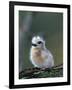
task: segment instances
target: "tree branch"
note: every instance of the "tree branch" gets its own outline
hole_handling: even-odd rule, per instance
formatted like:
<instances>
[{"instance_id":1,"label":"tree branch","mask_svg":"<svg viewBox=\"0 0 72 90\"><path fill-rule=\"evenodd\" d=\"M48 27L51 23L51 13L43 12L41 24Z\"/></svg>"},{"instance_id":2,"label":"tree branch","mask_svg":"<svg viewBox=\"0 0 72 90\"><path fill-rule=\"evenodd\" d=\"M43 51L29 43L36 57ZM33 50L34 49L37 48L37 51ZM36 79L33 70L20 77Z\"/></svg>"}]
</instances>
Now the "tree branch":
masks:
<instances>
[{"instance_id":1,"label":"tree branch","mask_svg":"<svg viewBox=\"0 0 72 90\"><path fill-rule=\"evenodd\" d=\"M63 69L63 64L62 64L55 66L51 68L42 68L44 69L40 68L36 68L38 67L25 69L23 71L19 73L19 79L23 78L24 77L33 77L31 76L36 75L42 72L44 72L48 71L48 72L52 70L55 70L53 71Z\"/></svg>"}]
</instances>

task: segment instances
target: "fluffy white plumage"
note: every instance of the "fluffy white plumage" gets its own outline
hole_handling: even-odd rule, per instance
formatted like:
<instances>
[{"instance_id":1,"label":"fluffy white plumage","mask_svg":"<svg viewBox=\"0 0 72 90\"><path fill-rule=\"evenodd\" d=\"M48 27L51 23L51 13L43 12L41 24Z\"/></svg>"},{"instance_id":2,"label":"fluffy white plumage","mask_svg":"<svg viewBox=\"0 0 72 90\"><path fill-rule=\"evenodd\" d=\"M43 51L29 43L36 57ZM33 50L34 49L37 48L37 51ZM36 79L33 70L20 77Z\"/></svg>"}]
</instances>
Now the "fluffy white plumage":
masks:
<instances>
[{"instance_id":1,"label":"fluffy white plumage","mask_svg":"<svg viewBox=\"0 0 72 90\"><path fill-rule=\"evenodd\" d=\"M44 68L50 68L54 66L54 61L52 53L45 47L45 42L42 37L38 36L34 36L32 39L32 45L30 51L30 59L32 63L35 67Z\"/></svg>"}]
</instances>

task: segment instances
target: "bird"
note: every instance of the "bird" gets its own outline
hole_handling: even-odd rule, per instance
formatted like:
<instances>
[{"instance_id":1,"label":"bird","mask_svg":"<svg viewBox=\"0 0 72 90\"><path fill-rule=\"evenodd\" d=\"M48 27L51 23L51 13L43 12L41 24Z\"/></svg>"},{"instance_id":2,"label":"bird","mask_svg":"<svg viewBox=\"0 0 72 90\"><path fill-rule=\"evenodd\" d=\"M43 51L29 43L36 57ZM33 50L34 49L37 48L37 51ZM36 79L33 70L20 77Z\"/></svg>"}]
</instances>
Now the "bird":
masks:
<instances>
[{"instance_id":1,"label":"bird","mask_svg":"<svg viewBox=\"0 0 72 90\"><path fill-rule=\"evenodd\" d=\"M39 36L34 36L31 41L30 55L30 59L31 63L35 66L33 67L42 68L50 68L54 66L54 59L52 53L46 48L45 43L45 39L44 41L43 37Z\"/></svg>"}]
</instances>

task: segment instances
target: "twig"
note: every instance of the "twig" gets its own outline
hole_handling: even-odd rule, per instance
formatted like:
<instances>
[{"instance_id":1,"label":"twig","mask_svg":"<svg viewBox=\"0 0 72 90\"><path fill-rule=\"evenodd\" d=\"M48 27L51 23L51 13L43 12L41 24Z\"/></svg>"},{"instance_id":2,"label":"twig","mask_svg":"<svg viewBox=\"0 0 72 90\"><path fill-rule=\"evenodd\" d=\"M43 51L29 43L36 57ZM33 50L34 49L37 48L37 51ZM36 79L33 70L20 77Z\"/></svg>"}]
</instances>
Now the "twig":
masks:
<instances>
[{"instance_id":1,"label":"twig","mask_svg":"<svg viewBox=\"0 0 72 90\"><path fill-rule=\"evenodd\" d=\"M26 69L19 73L19 78L30 76L31 76L36 73L39 73L45 71L56 70L56 69L60 70L58 69L63 69L63 64L62 64L55 66L51 68L45 68L45 69L34 67L36 68L30 68Z\"/></svg>"}]
</instances>

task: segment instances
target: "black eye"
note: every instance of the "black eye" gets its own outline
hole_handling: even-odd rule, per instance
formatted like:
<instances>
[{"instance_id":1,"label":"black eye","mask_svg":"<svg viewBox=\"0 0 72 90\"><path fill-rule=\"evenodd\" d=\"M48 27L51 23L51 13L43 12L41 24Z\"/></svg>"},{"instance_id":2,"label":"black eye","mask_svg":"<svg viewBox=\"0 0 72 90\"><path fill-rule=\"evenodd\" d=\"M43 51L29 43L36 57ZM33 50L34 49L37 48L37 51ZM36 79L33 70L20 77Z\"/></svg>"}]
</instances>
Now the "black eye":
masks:
<instances>
[{"instance_id":1,"label":"black eye","mask_svg":"<svg viewBox=\"0 0 72 90\"><path fill-rule=\"evenodd\" d=\"M41 44L43 42L39 41L38 44Z\"/></svg>"}]
</instances>

